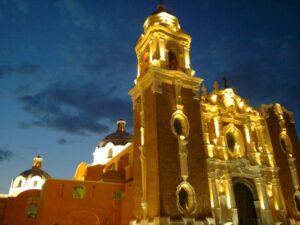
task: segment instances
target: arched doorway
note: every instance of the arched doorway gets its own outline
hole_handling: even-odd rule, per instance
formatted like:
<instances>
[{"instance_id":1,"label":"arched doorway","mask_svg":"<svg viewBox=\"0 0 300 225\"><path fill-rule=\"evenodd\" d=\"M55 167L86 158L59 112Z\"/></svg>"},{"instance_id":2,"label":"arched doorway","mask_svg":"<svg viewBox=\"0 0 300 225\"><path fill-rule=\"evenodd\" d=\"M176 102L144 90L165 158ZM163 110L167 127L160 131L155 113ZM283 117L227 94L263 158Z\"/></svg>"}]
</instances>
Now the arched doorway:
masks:
<instances>
[{"instance_id":1,"label":"arched doorway","mask_svg":"<svg viewBox=\"0 0 300 225\"><path fill-rule=\"evenodd\" d=\"M238 209L238 213L239 225L259 225L256 210L254 203L255 200L253 196L252 192L248 186L244 184L239 182L234 185L234 191L237 209Z\"/></svg>"},{"instance_id":2,"label":"arched doorway","mask_svg":"<svg viewBox=\"0 0 300 225\"><path fill-rule=\"evenodd\" d=\"M72 212L67 215L62 223L58 223L58 224L67 225L100 225L100 222L98 217L95 213L88 211L76 211Z\"/></svg>"}]
</instances>

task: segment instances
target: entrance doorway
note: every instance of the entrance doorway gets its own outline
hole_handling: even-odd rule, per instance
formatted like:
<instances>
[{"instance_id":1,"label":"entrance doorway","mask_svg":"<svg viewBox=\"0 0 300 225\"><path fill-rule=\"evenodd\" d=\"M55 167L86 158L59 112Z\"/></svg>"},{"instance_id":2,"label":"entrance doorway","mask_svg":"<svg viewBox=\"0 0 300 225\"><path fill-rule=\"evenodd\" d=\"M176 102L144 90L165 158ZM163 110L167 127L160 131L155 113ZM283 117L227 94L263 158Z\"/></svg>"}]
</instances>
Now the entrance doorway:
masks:
<instances>
[{"instance_id":1,"label":"entrance doorway","mask_svg":"<svg viewBox=\"0 0 300 225\"><path fill-rule=\"evenodd\" d=\"M256 209L254 203L255 200L253 196L252 192L248 186L242 183L238 182L239 183L234 184L234 191L237 209L238 209L238 213L239 225L259 225L258 220L257 214L256 213Z\"/></svg>"}]
</instances>

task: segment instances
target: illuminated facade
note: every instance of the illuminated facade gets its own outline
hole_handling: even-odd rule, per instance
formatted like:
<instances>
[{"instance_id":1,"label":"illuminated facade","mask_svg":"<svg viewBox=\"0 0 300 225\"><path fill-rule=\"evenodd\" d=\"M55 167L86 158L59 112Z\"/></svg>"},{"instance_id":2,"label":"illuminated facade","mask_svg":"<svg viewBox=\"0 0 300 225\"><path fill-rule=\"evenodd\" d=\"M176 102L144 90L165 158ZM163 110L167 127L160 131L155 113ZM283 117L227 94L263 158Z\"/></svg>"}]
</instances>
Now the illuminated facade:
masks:
<instances>
[{"instance_id":1,"label":"illuminated facade","mask_svg":"<svg viewBox=\"0 0 300 225\"><path fill-rule=\"evenodd\" d=\"M126 133L124 120L119 120L117 131L105 137L95 149L93 162L89 164L83 162L79 164L73 180L48 179L45 183L41 192L34 193L27 190L17 195L22 203L15 207L23 215L28 199L38 202L38 208L28 223L22 220L22 224L43 225L201 225L291 225L300 224L300 191L299 187L300 165L300 152L293 115L279 104L263 105L256 109L250 106L247 101L236 94L234 90L225 86L221 89L216 81L213 90L210 94L202 83L203 79L194 76L195 72L190 66L190 51L191 37L181 29L178 19L161 5L147 19L144 24L144 31L136 45L138 69L135 85L129 92L133 102L134 136ZM13 220L9 200L0 197L0 213L1 225L11 225ZM14 180L13 187L18 184L18 180Z\"/></svg>"},{"instance_id":2,"label":"illuminated facade","mask_svg":"<svg viewBox=\"0 0 300 225\"><path fill-rule=\"evenodd\" d=\"M136 46L138 62L138 72L134 88L129 92L132 98L134 110L134 213L136 219L131 224L238 224L243 225L300 224L300 205L299 196L300 150L292 114L278 104L262 106L257 110L250 106L245 99L238 96L233 89L226 87L222 88L215 82L213 91L208 93L200 78L195 77L191 67L189 53L191 38L181 29L177 18L160 6L144 23L144 31ZM201 96L199 89L202 84Z\"/></svg>"}]
</instances>

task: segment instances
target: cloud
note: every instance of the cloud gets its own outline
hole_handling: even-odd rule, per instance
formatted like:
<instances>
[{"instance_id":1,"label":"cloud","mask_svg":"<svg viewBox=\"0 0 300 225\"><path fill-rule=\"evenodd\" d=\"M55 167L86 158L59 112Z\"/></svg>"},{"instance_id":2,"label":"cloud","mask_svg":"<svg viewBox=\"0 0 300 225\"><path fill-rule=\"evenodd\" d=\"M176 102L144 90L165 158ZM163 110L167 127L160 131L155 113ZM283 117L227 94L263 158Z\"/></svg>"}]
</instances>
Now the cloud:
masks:
<instances>
[{"instance_id":1,"label":"cloud","mask_svg":"<svg viewBox=\"0 0 300 225\"><path fill-rule=\"evenodd\" d=\"M18 123L21 128L25 129L29 129L33 126L31 124L24 122L20 122Z\"/></svg>"},{"instance_id":2,"label":"cloud","mask_svg":"<svg viewBox=\"0 0 300 225\"><path fill-rule=\"evenodd\" d=\"M21 74L32 74L36 72L40 69L38 65L32 64L26 64L24 63L19 65L15 68L15 72Z\"/></svg>"},{"instance_id":3,"label":"cloud","mask_svg":"<svg viewBox=\"0 0 300 225\"><path fill-rule=\"evenodd\" d=\"M13 153L9 150L5 150L0 148L0 162L7 160L8 160L12 157Z\"/></svg>"},{"instance_id":4,"label":"cloud","mask_svg":"<svg viewBox=\"0 0 300 225\"><path fill-rule=\"evenodd\" d=\"M14 68L10 65L0 65L0 79L7 75L9 75L14 72Z\"/></svg>"},{"instance_id":5,"label":"cloud","mask_svg":"<svg viewBox=\"0 0 300 225\"><path fill-rule=\"evenodd\" d=\"M25 128L30 128L30 126L36 126L82 135L89 135L89 133L106 133L109 129L107 122L113 123L121 117L128 118L131 122L131 104L129 100L113 96L113 88L106 89L93 83L80 84L62 83L57 83L34 95L25 95L20 97L19 100L23 106L23 110L32 113L36 118L36 120L29 122L22 122L19 124Z\"/></svg>"},{"instance_id":6,"label":"cloud","mask_svg":"<svg viewBox=\"0 0 300 225\"><path fill-rule=\"evenodd\" d=\"M68 141L65 139L60 139L56 141L58 142L57 143L62 145L67 143Z\"/></svg>"},{"instance_id":7,"label":"cloud","mask_svg":"<svg viewBox=\"0 0 300 225\"><path fill-rule=\"evenodd\" d=\"M0 65L0 79L12 74L29 75L33 74L40 70L40 69L39 65L28 63L23 63L19 64L13 65L8 64Z\"/></svg>"},{"instance_id":8,"label":"cloud","mask_svg":"<svg viewBox=\"0 0 300 225\"><path fill-rule=\"evenodd\" d=\"M83 6L79 1L75 0L61 0L56 3L56 5L60 11L62 17L66 22L69 18L75 27L84 28L93 30L95 27L95 22L93 18L85 11Z\"/></svg>"}]
</instances>

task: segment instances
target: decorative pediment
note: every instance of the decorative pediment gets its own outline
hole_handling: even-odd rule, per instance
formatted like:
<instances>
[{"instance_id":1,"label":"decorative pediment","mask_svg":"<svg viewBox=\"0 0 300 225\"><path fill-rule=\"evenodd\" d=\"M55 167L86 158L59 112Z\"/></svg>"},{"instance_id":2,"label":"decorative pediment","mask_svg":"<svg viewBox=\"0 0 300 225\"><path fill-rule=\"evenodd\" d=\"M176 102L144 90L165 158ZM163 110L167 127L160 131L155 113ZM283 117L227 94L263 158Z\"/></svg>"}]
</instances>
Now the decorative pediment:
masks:
<instances>
[{"instance_id":1,"label":"decorative pediment","mask_svg":"<svg viewBox=\"0 0 300 225\"><path fill-rule=\"evenodd\" d=\"M252 177L260 176L260 172L261 170L259 165L251 165L249 160L245 159L246 158L242 158L240 159L232 160L230 163L230 170L233 176L234 175L239 174L239 176L243 175L247 177L248 176L254 176Z\"/></svg>"},{"instance_id":2,"label":"decorative pediment","mask_svg":"<svg viewBox=\"0 0 300 225\"><path fill-rule=\"evenodd\" d=\"M230 122L234 120L238 123L243 120L244 122L249 120L254 121L260 120L262 118L260 113L248 104L248 100L237 95L232 88L228 88L220 90L218 90L218 86L215 85L215 90L208 94L206 92L206 88L201 87L203 94L201 98L201 104L203 107L203 112L206 113L217 116L222 116L226 120L227 117Z\"/></svg>"}]
</instances>

